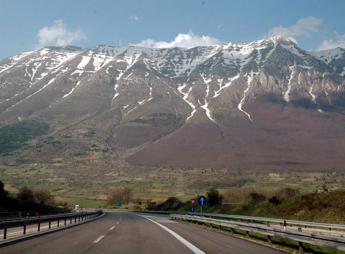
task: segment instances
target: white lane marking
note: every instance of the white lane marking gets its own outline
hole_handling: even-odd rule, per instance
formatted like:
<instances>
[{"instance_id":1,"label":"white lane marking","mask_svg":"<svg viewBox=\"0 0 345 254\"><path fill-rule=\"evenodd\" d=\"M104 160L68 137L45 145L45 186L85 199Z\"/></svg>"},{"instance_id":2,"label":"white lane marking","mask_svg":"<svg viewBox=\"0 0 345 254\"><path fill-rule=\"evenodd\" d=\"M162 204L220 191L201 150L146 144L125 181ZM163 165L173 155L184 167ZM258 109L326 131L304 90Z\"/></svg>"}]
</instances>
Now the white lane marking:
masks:
<instances>
[{"instance_id":1,"label":"white lane marking","mask_svg":"<svg viewBox=\"0 0 345 254\"><path fill-rule=\"evenodd\" d=\"M109 230L110 231L114 230L115 226L116 225L112 226Z\"/></svg>"},{"instance_id":2,"label":"white lane marking","mask_svg":"<svg viewBox=\"0 0 345 254\"><path fill-rule=\"evenodd\" d=\"M163 225L159 223L154 220L144 216L140 215L138 215L152 222L160 227L172 235L179 241L192 251L193 253L198 254L207 254L201 250L176 233L170 229Z\"/></svg>"},{"instance_id":3,"label":"white lane marking","mask_svg":"<svg viewBox=\"0 0 345 254\"><path fill-rule=\"evenodd\" d=\"M95 243L95 244L102 240L105 236L103 235L99 237L94 241L92 242Z\"/></svg>"},{"instance_id":4,"label":"white lane marking","mask_svg":"<svg viewBox=\"0 0 345 254\"><path fill-rule=\"evenodd\" d=\"M117 221L116 223L118 226L119 222L119 221Z\"/></svg>"}]
</instances>

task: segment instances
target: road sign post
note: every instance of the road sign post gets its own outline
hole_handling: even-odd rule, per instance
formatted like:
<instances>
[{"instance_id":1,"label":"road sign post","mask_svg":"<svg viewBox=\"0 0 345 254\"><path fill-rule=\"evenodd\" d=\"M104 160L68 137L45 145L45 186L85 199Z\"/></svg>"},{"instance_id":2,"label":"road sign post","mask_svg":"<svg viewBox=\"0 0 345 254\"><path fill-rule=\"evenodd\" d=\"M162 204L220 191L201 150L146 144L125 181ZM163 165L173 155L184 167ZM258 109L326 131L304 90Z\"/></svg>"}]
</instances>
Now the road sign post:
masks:
<instances>
[{"instance_id":1,"label":"road sign post","mask_svg":"<svg viewBox=\"0 0 345 254\"><path fill-rule=\"evenodd\" d=\"M196 212L196 207L195 209L196 201L195 199L191 199L191 206L192 204L191 212L194 213Z\"/></svg>"},{"instance_id":2,"label":"road sign post","mask_svg":"<svg viewBox=\"0 0 345 254\"><path fill-rule=\"evenodd\" d=\"M204 207L207 203L207 200L205 196L202 195L198 197L198 203L201 208L201 213L203 213L203 205Z\"/></svg>"}]
</instances>

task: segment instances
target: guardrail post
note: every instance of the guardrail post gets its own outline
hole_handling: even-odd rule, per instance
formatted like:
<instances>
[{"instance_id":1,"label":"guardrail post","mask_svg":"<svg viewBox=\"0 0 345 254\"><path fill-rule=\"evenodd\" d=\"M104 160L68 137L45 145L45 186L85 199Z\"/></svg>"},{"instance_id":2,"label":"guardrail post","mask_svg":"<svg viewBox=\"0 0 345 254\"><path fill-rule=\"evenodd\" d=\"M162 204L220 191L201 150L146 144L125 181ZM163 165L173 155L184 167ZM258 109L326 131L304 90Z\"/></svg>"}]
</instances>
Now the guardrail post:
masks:
<instances>
[{"instance_id":1,"label":"guardrail post","mask_svg":"<svg viewBox=\"0 0 345 254\"><path fill-rule=\"evenodd\" d=\"M70 224L72 224L72 218L70 218Z\"/></svg>"},{"instance_id":2,"label":"guardrail post","mask_svg":"<svg viewBox=\"0 0 345 254\"><path fill-rule=\"evenodd\" d=\"M76 223L77 217L75 215L74 219L74 223Z\"/></svg>"},{"instance_id":3,"label":"guardrail post","mask_svg":"<svg viewBox=\"0 0 345 254\"><path fill-rule=\"evenodd\" d=\"M40 220L38 223L38 231L40 231Z\"/></svg>"},{"instance_id":4,"label":"guardrail post","mask_svg":"<svg viewBox=\"0 0 345 254\"><path fill-rule=\"evenodd\" d=\"M59 227L59 222L60 220L58 218L57 223L57 227Z\"/></svg>"},{"instance_id":5,"label":"guardrail post","mask_svg":"<svg viewBox=\"0 0 345 254\"><path fill-rule=\"evenodd\" d=\"M51 229L51 221L50 222L49 220L48 225L49 223L48 228Z\"/></svg>"},{"instance_id":6,"label":"guardrail post","mask_svg":"<svg viewBox=\"0 0 345 254\"><path fill-rule=\"evenodd\" d=\"M267 238L268 243L272 243L272 237L268 235Z\"/></svg>"},{"instance_id":7,"label":"guardrail post","mask_svg":"<svg viewBox=\"0 0 345 254\"><path fill-rule=\"evenodd\" d=\"M26 233L26 224L24 224L23 227L23 235L27 234Z\"/></svg>"},{"instance_id":8,"label":"guardrail post","mask_svg":"<svg viewBox=\"0 0 345 254\"><path fill-rule=\"evenodd\" d=\"M4 228L3 231L3 239L6 239L7 237L7 228Z\"/></svg>"},{"instance_id":9,"label":"guardrail post","mask_svg":"<svg viewBox=\"0 0 345 254\"><path fill-rule=\"evenodd\" d=\"M299 253L304 253L304 249L303 244L302 242L297 243L299 244Z\"/></svg>"},{"instance_id":10,"label":"guardrail post","mask_svg":"<svg viewBox=\"0 0 345 254\"><path fill-rule=\"evenodd\" d=\"M233 228L229 227L227 228L229 232L234 233L234 232Z\"/></svg>"},{"instance_id":11,"label":"guardrail post","mask_svg":"<svg viewBox=\"0 0 345 254\"><path fill-rule=\"evenodd\" d=\"M64 220L64 226L66 226L66 217Z\"/></svg>"}]
</instances>

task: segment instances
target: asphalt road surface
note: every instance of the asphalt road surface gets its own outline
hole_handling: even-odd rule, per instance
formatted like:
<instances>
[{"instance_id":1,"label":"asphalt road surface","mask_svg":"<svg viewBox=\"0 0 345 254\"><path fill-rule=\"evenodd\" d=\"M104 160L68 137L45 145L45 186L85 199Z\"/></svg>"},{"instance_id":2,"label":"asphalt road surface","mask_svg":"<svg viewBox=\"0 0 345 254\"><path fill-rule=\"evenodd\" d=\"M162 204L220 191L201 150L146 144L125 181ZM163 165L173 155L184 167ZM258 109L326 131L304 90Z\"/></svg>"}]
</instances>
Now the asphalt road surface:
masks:
<instances>
[{"instance_id":1,"label":"asphalt road surface","mask_svg":"<svg viewBox=\"0 0 345 254\"><path fill-rule=\"evenodd\" d=\"M125 254L159 254L163 253L172 254L204 254L202 253L213 254L227 253L236 254L282 254L282 252L250 242L236 238L195 225L181 222L172 221L166 216L138 214L123 212L113 212L98 220L75 227L22 242L1 248L0 249L0 254L22 254L29 253L40 254L71 253L75 254L84 253L106 254L110 253Z\"/></svg>"}]
</instances>

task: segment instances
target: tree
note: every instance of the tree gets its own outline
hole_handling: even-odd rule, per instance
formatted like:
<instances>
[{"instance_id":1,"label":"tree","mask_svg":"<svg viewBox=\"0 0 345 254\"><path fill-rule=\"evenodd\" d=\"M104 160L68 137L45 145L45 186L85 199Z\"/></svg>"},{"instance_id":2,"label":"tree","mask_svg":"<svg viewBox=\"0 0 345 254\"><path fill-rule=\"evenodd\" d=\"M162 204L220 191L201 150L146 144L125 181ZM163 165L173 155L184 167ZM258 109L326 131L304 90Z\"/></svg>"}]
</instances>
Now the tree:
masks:
<instances>
[{"instance_id":1,"label":"tree","mask_svg":"<svg viewBox=\"0 0 345 254\"><path fill-rule=\"evenodd\" d=\"M155 206L154 209L155 210L176 210L182 207L183 203L178 198L174 197L169 197L167 200L162 203Z\"/></svg>"},{"instance_id":2,"label":"tree","mask_svg":"<svg viewBox=\"0 0 345 254\"><path fill-rule=\"evenodd\" d=\"M17 195L17 198L20 200L29 202L34 203L35 201L35 196L33 190L32 190L29 188L25 186L26 187L22 187Z\"/></svg>"},{"instance_id":3,"label":"tree","mask_svg":"<svg viewBox=\"0 0 345 254\"><path fill-rule=\"evenodd\" d=\"M4 197L7 196L8 193L7 192L4 188L4 184L1 180L0 183L0 197Z\"/></svg>"},{"instance_id":4,"label":"tree","mask_svg":"<svg viewBox=\"0 0 345 254\"><path fill-rule=\"evenodd\" d=\"M132 190L127 187L120 187L122 188L117 188L113 190L111 194L108 195L108 204L113 206L116 200L120 200L123 204L128 204L132 197Z\"/></svg>"},{"instance_id":5,"label":"tree","mask_svg":"<svg viewBox=\"0 0 345 254\"><path fill-rule=\"evenodd\" d=\"M276 196L271 196L273 197L269 198L269 203L273 204L274 205L279 205L281 202L280 198Z\"/></svg>"},{"instance_id":6,"label":"tree","mask_svg":"<svg viewBox=\"0 0 345 254\"><path fill-rule=\"evenodd\" d=\"M266 200L266 197L262 194L255 192L251 192L249 195L250 203L253 203L254 204L262 202Z\"/></svg>"},{"instance_id":7,"label":"tree","mask_svg":"<svg viewBox=\"0 0 345 254\"><path fill-rule=\"evenodd\" d=\"M221 195L217 189L213 188L211 188L207 193L207 198L209 206L221 205L223 200L223 196Z\"/></svg>"},{"instance_id":8,"label":"tree","mask_svg":"<svg viewBox=\"0 0 345 254\"><path fill-rule=\"evenodd\" d=\"M35 201L39 204L41 205L41 207L45 206L54 205L55 201L54 202L54 198L50 193L50 192L42 190L39 190L34 192Z\"/></svg>"}]
</instances>

